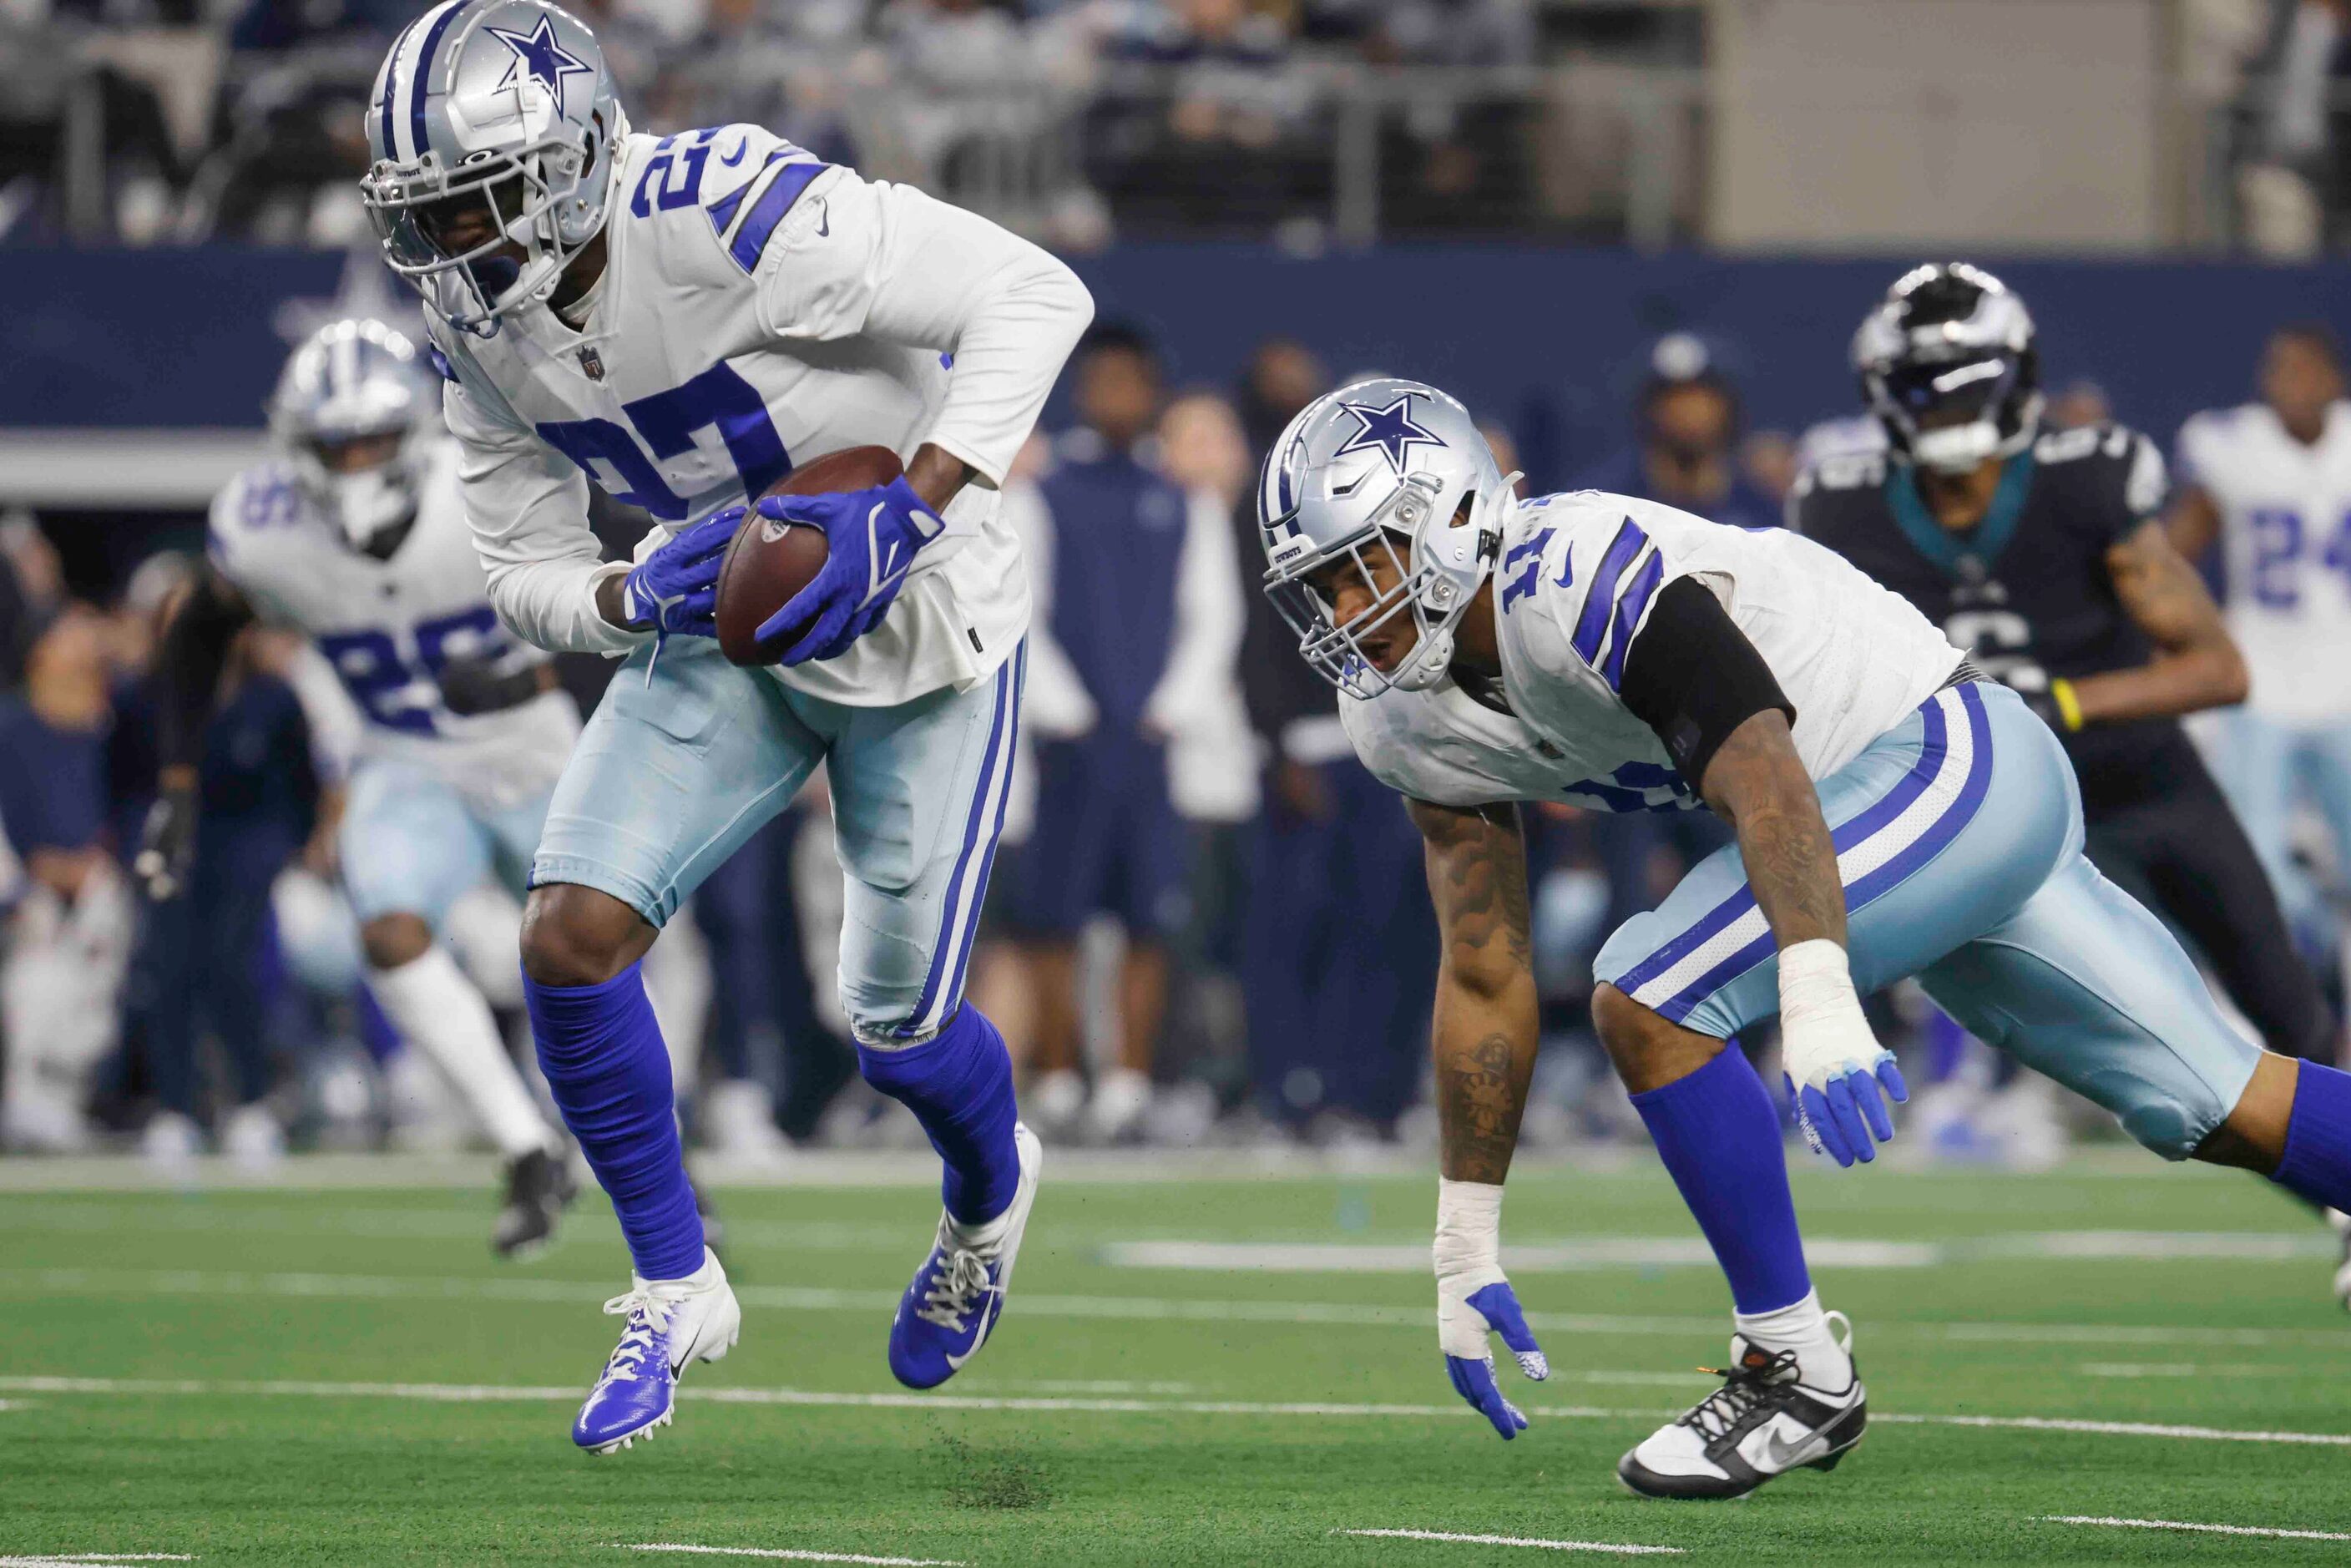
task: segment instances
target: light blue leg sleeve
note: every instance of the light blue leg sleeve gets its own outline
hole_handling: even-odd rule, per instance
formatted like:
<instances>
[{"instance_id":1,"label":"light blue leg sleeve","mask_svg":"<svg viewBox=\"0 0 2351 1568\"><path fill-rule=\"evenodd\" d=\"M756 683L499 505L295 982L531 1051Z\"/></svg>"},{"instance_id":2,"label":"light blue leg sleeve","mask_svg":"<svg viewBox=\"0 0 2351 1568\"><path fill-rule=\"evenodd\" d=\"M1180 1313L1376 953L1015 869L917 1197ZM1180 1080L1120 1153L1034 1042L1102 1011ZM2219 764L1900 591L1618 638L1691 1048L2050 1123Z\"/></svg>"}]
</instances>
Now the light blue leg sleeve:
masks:
<instances>
[{"instance_id":1,"label":"light blue leg sleeve","mask_svg":"<svg viewBox=\"0 0 2351 1568\"><path fill-rule=\"evenodd\" d=\"M2244 1092L2261 1051L2220 1014L2191 961L2160 922L2076 854L2011 919L1928 967L1918 977L1930 996L1973 1033L2116 1114L2134 1139L2169 1159L2185 1159L2226 1118Z\"/></svg>"}]
</instances>

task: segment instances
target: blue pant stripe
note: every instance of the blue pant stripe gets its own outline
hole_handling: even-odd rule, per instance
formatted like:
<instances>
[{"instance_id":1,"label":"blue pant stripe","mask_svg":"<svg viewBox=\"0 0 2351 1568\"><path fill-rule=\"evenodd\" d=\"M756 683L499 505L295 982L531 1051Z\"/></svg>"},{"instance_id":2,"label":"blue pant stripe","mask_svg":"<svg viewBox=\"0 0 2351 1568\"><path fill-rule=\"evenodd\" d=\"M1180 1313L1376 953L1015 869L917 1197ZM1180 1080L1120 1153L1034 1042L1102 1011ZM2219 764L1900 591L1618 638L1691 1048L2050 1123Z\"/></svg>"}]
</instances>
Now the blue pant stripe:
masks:
<instances>
[{"instance_id":1,"label":"blue pant stripe","mask_svg":"<svg viewBox=\"0 0 2351 1568\"><path fill-rule=\"evenodd\" d=\"M1013 765L1010 758L1017 758L1022 695L1025 691L1026 639L1017 647L1013 659L1011 729L1006 746L1008 760L1002 769L992 821L988 827L986 849L962 930L957 940L958 954L947 996L949 1001L960 997L963 989L999 841L1008 810Z\"/></svg>"},{"instance_id":2,"label":"blue pant stripe","mask_svg":"<svg viewBox=\"0 0 2351 1568\"><path fill-rule=\"evenodd\" d=\"M1956 798L1916 841L1845 889L1848 913L1858 911L1930 863L1972 820L1989 788L1991 766L1989 729L1979 695L1965 686L1959 689L1974 742L1969 774ZM1776 938L1768 931L1719 963L1655 1009L1663 1017L1677 1023L1722 986L1771 955ZM1886 799L1886 802L1902 793L1914 800L1920 789L1908 788L1920 775L1916 768ZM1884 815L1885 801L1862 815L1890 821L1900 814ZM1939 730L1937 707L1928 709L1930 730ZM1939 743L1933 747L1938 763L1947 747ZM1753 905L1752 891L1742 891L1747 905ZM1855 845L1868 837L1865 833L1852 841ZM1840 841L1839 852L1852 846Z\"/></svg>"},{"instance_id":3,"label":"blue pant stripe","mask_svg":"<svg viewBox=\"0 0 2351 1568\"><path fill-rule=\"evenodd\" d=\"M996 702L983 764L973 789L973 803L958 857L949 881L931 963L914 1009L898 1032L909 1035L921 1032L939 994L942 983L954 966L954 947L963 900L964 873L980 837L990 802L989 783L996 774L1000 747L1004 744L1012 667L1009 660L998 671Z\"/></svg>"},{"instance_id":4,"label":"blue pant stripe","mask_svg":"<svg viewBox=\"0 0 2351 1568\"><path fill-rule=\"evenodd\" d=\"M1931 698L1920 709L1926 731L1918 758L1910 770L1881 800L1833 831L1833 846L1840 856L1898 819L1939 772L1949 747L1940 704ZM1614 983L1628 996L1667 972L1756 905L1751 891L1744 885L1688 928Z\"/></svg>"}]
</instances>

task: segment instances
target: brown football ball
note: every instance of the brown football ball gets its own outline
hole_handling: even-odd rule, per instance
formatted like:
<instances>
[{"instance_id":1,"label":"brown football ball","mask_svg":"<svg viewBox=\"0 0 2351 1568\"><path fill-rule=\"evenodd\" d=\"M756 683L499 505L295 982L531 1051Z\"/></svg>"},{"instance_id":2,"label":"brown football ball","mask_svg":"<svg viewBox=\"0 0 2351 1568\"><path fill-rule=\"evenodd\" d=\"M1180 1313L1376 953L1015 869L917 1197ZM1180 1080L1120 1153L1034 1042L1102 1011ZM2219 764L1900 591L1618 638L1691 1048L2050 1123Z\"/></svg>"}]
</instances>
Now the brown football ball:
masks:
<instances>
[{"instance_id":1,"label":"brown football ball","mask_svg":"<svg viewBox=\"0 0 2351 1568\"><path fill-rule=\"evenodd\" d=\"M823 533L812 526L787 524L760 517L753 511L730 542L717 580L715 613L721 650L737 666L776 664L803 629L794 626L762 643L758 628L812 581L830 552ZM768 496L806 496L859 490L886 485L904 474L898 456L885 446L862 445L831 454L798 467L764 493Z\"/></svg>"}]
</instances>

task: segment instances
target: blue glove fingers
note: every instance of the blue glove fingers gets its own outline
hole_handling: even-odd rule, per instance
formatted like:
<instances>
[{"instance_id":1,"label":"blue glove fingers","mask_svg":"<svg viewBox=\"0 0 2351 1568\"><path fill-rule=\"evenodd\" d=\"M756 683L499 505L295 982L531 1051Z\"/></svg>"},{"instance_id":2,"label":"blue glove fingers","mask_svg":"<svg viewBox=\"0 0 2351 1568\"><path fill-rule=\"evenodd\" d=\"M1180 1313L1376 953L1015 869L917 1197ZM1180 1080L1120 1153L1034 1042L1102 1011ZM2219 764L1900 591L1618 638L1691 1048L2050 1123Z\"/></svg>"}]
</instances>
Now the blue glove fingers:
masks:
<instances>
[{"instance_id":1,"label":"blue glove fingers","mask_svg":"<svg viewBox=\"0 0 2351 1568\"><path fill-rule=\"evenodd\" d=\"M1548 1362L1528 1325L1512 1287L1506 1281L1485 1287L1467 1297L1467 1304L1484 1317L1512 1352L1524 1375L1540 1382L1549 1376Z\"/></svg>"},{"instance_id":2,"label":"blue glove fingers","mask_svg":"<svg viewBox=\"0 0 2351 1568\"><path fill-rule=\"evenodd\" d=\"M1449 1376L1458 1393L1489 1419L1501 1437L1509 1441L1528 1426L1526 1417L1501 1395L1495 1381L1490 1360L1449 1356L1446 1357Z\"/></svg>"},{"instance_id":3,"label":"blue glove fingers","mask_svg":"<svg viewBox=\"0 0 2351 1568\"><path fill-rule=\"evenodd\" d=\"M830 494L807 496L773 496L761 497L754 508L760 517L773 520L821 527L828 520L827 514L838 510L840 497Z\"/></svg>"},{"instance_id":4,"label":"blue glove fingers","mask_svg":"<svg viewBox=\"0 0 2351 1568\"><path fill-rule=\"evenodd\" d=\"M1833 1077L1824 1090L1831 1117L1847 1146L1857 1160L1863 1163L1874 1162L1876 1148L1855 1099L1857 1074L1847 1073Z\"/></svg>"},{"instance_id":5,"label":"blue glove fingers","mask_svg":"<svg viewBox=\"0 0 2351 1568\"><path fill-rule=\"evenodd\" d=\"M1832 1116L1829 1104L1820 1090L1805 1085L1797 1092L1800 1112L1819 1148L1843 1166L1850 1166L1855 1159Z\"/></svg>"},{"instance_id":6,"label":"blue glove fingers","mask_svg":"<svg viewBox=\"0 0 2351 1568\"><path fill-rule=\"evenodd\" d=\"M1890 1051L1882 1057L1876 1067L1876 1076L1887 1093L1895 1103L1907 1103L1908 1096L1906 1083L1896 1061Z\"/></svg>"},{"instance_id":7,"label":"blue glove fingers","mask_svg":"<svg viewBox=\"0 0 2351 1568\"><path fill-rule=\"evenodd\" d=\"M1895 1134L1890 1114L1880 1094L1876 1079L1865 1073L1855 1072L1843 1081L1851 1086L1852 1096L1876 1143L1882 1145L1891 1140Z\"/></svg>"},{"instance_id":8,"label":"blue glove fingers","mask_svg":"<svg viewBox=\"0 0 2351 1568\"><path fill-rule=\"evenodd\" d=\"M746 515L744 508L738 506L726 508L675 535L670 544L692 553L714 550L722 553L739 528Z\"/></svg>"},{"instance_id":9,"label":"blue glove fingers","mask_svg":"<svg viewBox=\"0 0 2351 1568\"><path fill-rule=\"evenodd\" d=\"M758 637L764 642L791 628L817 620L830 611L836 611L844 618L852 612L841 578L829 560L810 583L759 625Z\"/></svg>"},{"instance_id":10,"label":"blue glove fingers","mask_svg":"<svg viewBox=\"0 0 2351 1568\"><path fill-rule=\"evenodd\" d=\"M785 650L779 662L786 665L795 665L830 655L841 644L852 612L846 604L836 601L822 608L806 632ZM783 612L770 622L780 632L791 624Z\"/></svg>"}]
</instances>

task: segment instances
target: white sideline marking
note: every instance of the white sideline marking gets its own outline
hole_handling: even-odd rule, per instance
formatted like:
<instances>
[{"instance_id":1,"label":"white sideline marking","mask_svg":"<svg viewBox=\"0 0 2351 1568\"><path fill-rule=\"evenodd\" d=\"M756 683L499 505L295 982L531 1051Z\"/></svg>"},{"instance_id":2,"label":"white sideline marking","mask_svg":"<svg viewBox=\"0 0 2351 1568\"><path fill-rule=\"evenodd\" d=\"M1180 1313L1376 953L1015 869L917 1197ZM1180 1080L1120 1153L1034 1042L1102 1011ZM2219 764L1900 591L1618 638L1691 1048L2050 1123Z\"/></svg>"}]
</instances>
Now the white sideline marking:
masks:
<instances>
[{"instance_id":1,"label":"white sideline marking","mask_svg":"<svg viewBox=\"0 0 2351 1568\"><path fill-rule=\"evenodd\" d=\"M1667 1546L1511 1537L1493 1534L1458 1533L1407 1529L1348 1529L1332 1532L1352 1536L1468 1543L1633 1555L1685 1554L1684 1549Z\"/></svg>"},{"instance_id":2,"label":"white sideline marking","mask_svg":"<svg viewBox=\"0 0 2351 1568\"><path fill-rule=\"evenodd\" d=\"M1889 1423L2026 1430L2050 1430L2106 1435L2154 1437L2196 1440L2261 1442L2311 1446L2351 1447L2351 1435L2221 1428L2196 1426L2107 1421L2074 1418L1898 1414L1873 1415L1872 1419Z\"/></svg>"},{"instance_id":3,"label":"white sideline marking","mask_svg":"<svg viewBox=\"0 0 2351 1568\"><path fill-rule=\"evenodd\" d=\"M727 1547L679 1543L616 1544L616 1549L645 1552L703 1554L877 1565L886 1568L967 1568L959 1560L938 1560L838 1552L810 1550Z\"/></svg>"},{"instance_id":4,"label":"white sideline marking","mask_svg":"<svg viewBox=\"0 0 2351 1568\"><path fill-rule=\"evenodd\" d=\"M1991 1260L2292 1261L2338 1255L2340 1241L2327 1234L2085 1230L2003 1233L1929 1242L1847 1238L1807 1239L1806 1255L1820 1266L1853 1270L1908 1270ZM1153 1239L1112 1242L1096 1249L1096 1260L1109 1267L1217 1272L1251 1271L1353 1274L1423 1274L1428 1270L1427 1244ZM1589 1235L1507 1245L1502 1250L1501 1265L1512 1274L1638 1268L1716 1268L1715 1257L1701 1237Z\"/></svg>"},{"instance_id":5,"label":"white sideline marking","mask_svg":"<svg viewBox=\"0 0 2351 1568\"><path fill-rule=\"evenodd\" d=\"M2305 1377L2309 1369L2301 1365L2251 1363L2219 1364L2164 1363L2084 1363L2076 1369L2084 1376L2116 1379L2184 1378L2199 1376L2230 1380L2262 1377Z\"/></svg>"},{"instance_id":6,"label":"white sideline marking","mask_svg":"<svg viewBox=\"0 0 2351 1568\"><path fill-rule=\"evenodd\" d=\"M681 1387L679 1396L701 1402L758 1406L1060 1413L1299 1416L1376 1418L1476 1417L1479 1413L1465 1404L1294 1402L966 1396L716 1387ZM515 1385L338 1382L0 1376L0 1391L141 1396L249 1396L404 1399L435 1403L513 1402L576 1403L577 1385ZM1872 1418L1881 1423L2313 1446L2351 1447L2351 1435L2243 1429L2055 1417L1877 1413ZM1528 1404L1529 1414L1560 1418L1656 1420L1677 1411Z\"/></svg>"},{"instance_id":7,"label":"white sideline marking","mask_svg":"<svg viewBox=\"0 0 2351 1568\"><path fill-rule=\"evenodd\" d=\"M74 1552L63 1554L29 1555L0 1555L0 1568L93 1568L93 1565L155 1562L190 1562L197 1559L189 1554L153 1552L122 1553Z\"/></svg>"},{"instance_id":8,"label":"white sideline marking","mask_svg":"<svg viewBox=\"0 0 2351 1568\"><path fill-rule=\"evenodd\" d=\"M2092 1526L2201 1532L2228 1535L2344 1542L2351 1542L2351 1533L2100 1516L2039 1516L2041 1521Z\"/></svg>"},{"instance_id":9,"label":"white sideline marking","mask_svg":"<svg viewBox=\"0 0 2351 1568\"><path fill-rule=\"evenodd\" d=\"M0 1269L0 1291L211 1296L240 1295L599 1303L610 1294L609 1283L537 1278L396 1277L301 1272L258 1273L184 1270ZM1022 1295L1023 1316L1166 1322L1426 1329L1426 1307L1273 1301L1187 1300L1137 1296ZM2238 1328L1981 1322L1887 1322L1871 1324L1872 1333L1963 1342L2263 1348L2306 1348L2343 1353L2351 1342L2340 1330ZM1528 1312L1527 1322L1538 1332L1621 1337L1718 1337L1725 1331L1719 1316L1581 1314ZM734 1291L742 1304L791 1311L894 1312L900 1297L894 1292L739 1284Z\"/></svg>"}]
</instances>

